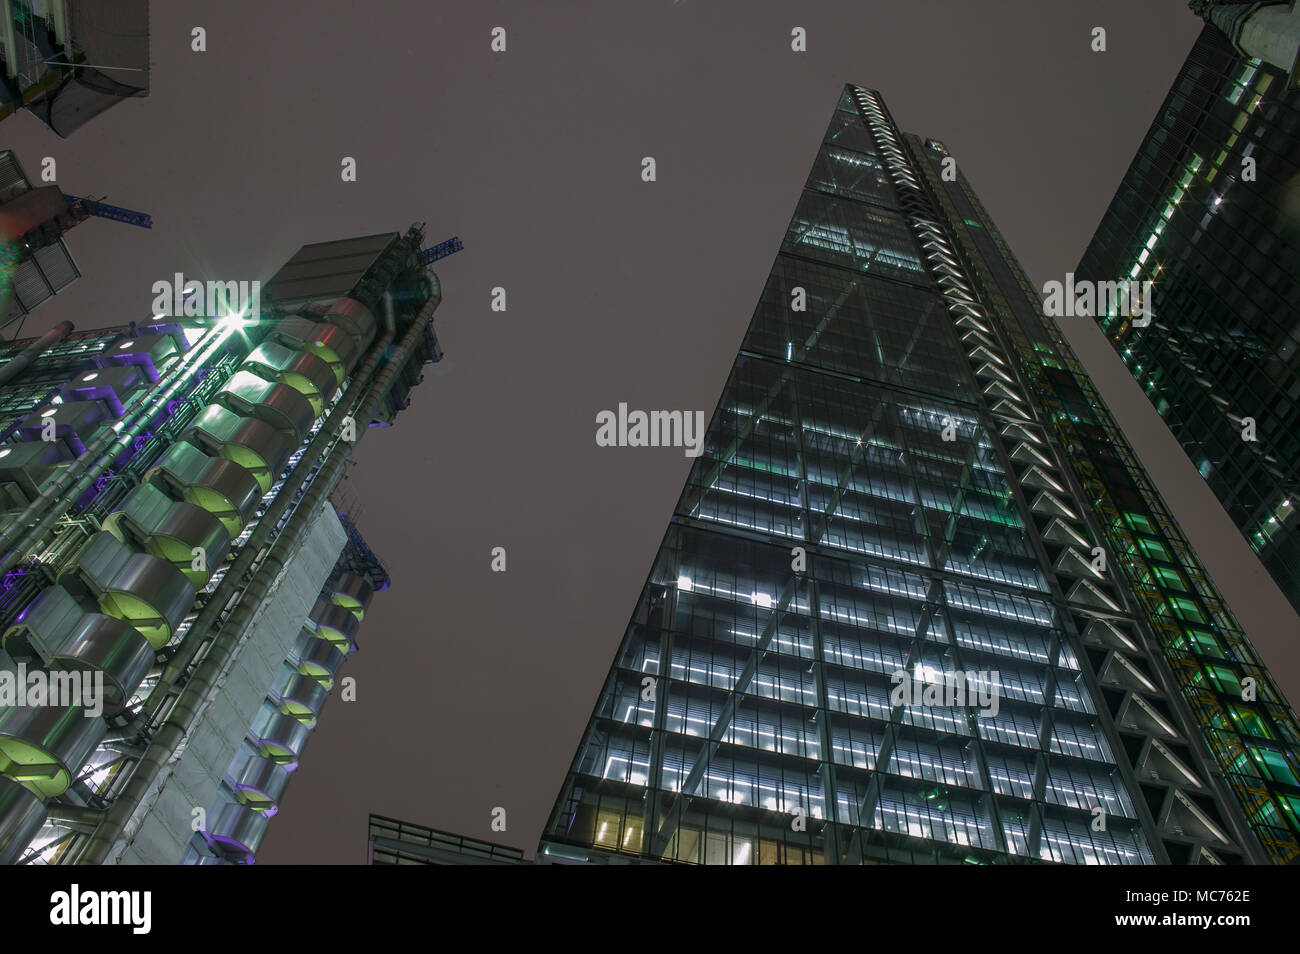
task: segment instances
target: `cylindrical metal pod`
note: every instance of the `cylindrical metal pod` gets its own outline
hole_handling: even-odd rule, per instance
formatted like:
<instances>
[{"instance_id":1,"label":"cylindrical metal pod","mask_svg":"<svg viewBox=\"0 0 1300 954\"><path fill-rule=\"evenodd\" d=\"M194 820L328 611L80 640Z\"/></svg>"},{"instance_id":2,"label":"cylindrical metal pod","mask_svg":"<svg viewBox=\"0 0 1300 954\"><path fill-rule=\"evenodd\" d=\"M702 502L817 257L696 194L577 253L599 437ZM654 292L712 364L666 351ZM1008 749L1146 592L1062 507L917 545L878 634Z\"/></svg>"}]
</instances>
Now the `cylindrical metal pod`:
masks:
<instances>
[{"instance_id":1,"label":"cylindrical metal pod","mask_svg":"<svg viewBox=\"0 0 1300 954\"><path fill-rule=\"evenodd\" d=\"M284 467L296 444L291 435L256 417L235 412L219 404L209 404L181 437L215 456L231 460L241 465L257 478L262 493L267 492Z\"/></svg>"},{"instance_id":2,"label":"cylindrical metal pod","mask_svg":"<svg viewBox=\"0 0 1300 954\"><path fill-rule=\"evenodd\" d=\"M320 358L330 366L340 384L354 368L360 353L352 336L339 326L328 323L318 323L301 316L293 316L278 323L272 331L272 338L289 346L306 350Z\"/></svg>"},{"instance_id":3,"label":"cylindrical metal pod","mask_svg":"<svg viewBox=\"0 0 1300 954\"><path fill-rule=\"evenodd\" d=\"M0 643L3 649L15 658L36 657L44 664L50 660L56 648L64 642L66 635L80 623L86 612L65 589L56 585L44 588L19 614L14 623L4 633Z\"/></svg>"},{"instance_id":4,"label":"cylindrical metal pod","mask_svg":"<svg viewBox=\"0 0 1300 954\"><path fill-rule=\"evenodd\" d=\"M294 435L295 443L300 442L307 434L316 417L308 400L298 391L287 385L266 381L250 371L240 370L230 377L214 397L214 402L240 414L257 418L289 434Z\"/></svg>"},{"instance_id":5,"label":"cylindrical metal pod","mask_svg":"<svg viewBox=\"0 0 1300 954\"><path fill-rule=\"evenodd\" d=\"M318 417L339 386L333 371L324 360L308 351L289 347L273 340L266 340L250 354L241 367L251 371L260 377L285 384L299 391L312 405L314 412Z\"/></svg>"},{"instance_id":6,"label":"cylindrical metal pod","mask_svg":"<svg viewBox=\"0 0 1300 954\"><path fill-rule=\"evenodd\" d=\"M261 812L278 805L288 785L290 775L283 766L268 758L256 757L248 760L233 785L236 797L242 803Z\"/></svg>"},{"instance_id":7,"label":"cylindrical metal pod","mask_svg":"<svg viewBox=\"0 0 1300 954\"><path fill-rule=\"evenodd\" d=\"M319 638L330 642L345 654L351 652L355 646L355 637L359 624L356 616L346 608L318 600L311 614L311 618L315 623L315 635Z\"/></svg>"},{"instance_id":8,"label":"cylindrical metal pod","mask_svg":"<svg viewBox=\"0 0 1300 954\"><path fill-rule=\"evenodd\" d=\"M192 606L195 596L195 587L175 566L150 554L132 552L109 532L101 531L92 536L66 569L59 575L59 583L76 596L81 589L97 597L104 613L130 623L156 650L166 644L176 626Z\"/></svg>"},{"instance_id":9,"label":"cylindrical metal pod","mask_svg":"<svg viewBox=\"0 0 1300 954\"><path fill-rule=\"evenodd\" d=\"M10 779L0 776L0 865L8 865L16 863L46 821L47 814L44 804L32 791Z\"/></svg>"},{"instance_id":10,"label":"cylindrical metal pod","mask_svg":"<svg viewBox=\"0 0 1300 954\"><path fill-rule=\"evenodd\" d=\"M208 511L219 519L233 538L237 537L254 514L263 494L258 480L248 469L233 460L211 457L194 445L185 441L176 441L164 453L155 466L146 473L145 480L173 491L175 495Z\"/></svg>"},{"instance_id":11,"label":"cylindrical metal pod","mask_svg":"<svg viewBox=\"0 0 1300 954\"><path fill-rule=\"evenodd\" d=\"M247 859L254 855L265 835L269 819L263 814L239 803L230 803L223 809L216 824L208 833L208 839L217 849L237 860Z\"/></svg>"},{"instance_id":12,"label":"cylindrical metal pod","mask_svg":"<svg viewBox=\"0 0 1300 954\"><path fill-rule=\"evenodd\" d=\"M103 706L105 715L114 715L120 712L140 685L155 660L155 650L137 630L121 620L101 614L87 614L77 627L68 633L65 641L54 652L49 665L51 669L75 672L103 672Z\"/></svg>"},{"instance_id":13,"label":"cylindrical metal pod","mask_svg":"<svg viewBox=\"0 0 1300 954\"><path fill-rule=\"evenodd\" d=\"M198 588L206 584L215 568L227 555L231 540L230 535L218 518L196 504L173 500L155 485L146 483L135 487L124 499L120 508L105 519L103 528L125 544L141 541L146 551L174 565Z\"/></svg>"},{"instance_id":14,"label":"cylindrical metal pod","mask_svg":"<svg viewBox=\"0 0 1300 954\"><path fill-rule=\"evenodd\" d=\"M282 666L280 673L272 690L272 695L277 702L280 711L305 723L314 723L324 704L328 691L314 678L300 674L292 667L286 664Z\"/></svg>"},{"instance_id":15,"label":"cylindrical metal pod","mask_svg":"<svg viewBox=\"0 0 1300 954\"><path fill-rule=\"evenodd\" d=\"M370 581L364 576L350 572L345 572L340 575L333 588L332 602L349 610L360 620L364 619L364 615L374 591Z\"/></svg>"},{"instance_id":16,"label":"cylindrical metal pod","mask_svg":"<svg viewBox=\"0 0 1300 954\"><path fill-rule=\"evenodd\" d=\"M175 566L149 554L133 554L111 582L107 594L101 605L107 614L126 621L136 629L157 649L166 644L175 628L192 606L195 598L195 587Z\"/></svg>"},{"instance_id":17,"label":"cylindrical metal pod","mask_svg":"<svg viewBox=\"0 0 1300 954\"><path fill-rule=\"evenodd\" d=\"M295 764L300 758L310 735L310 729L293 716L284 714L269 705L265 705L254 722L250 735L260 755L283 765Z\"/></svg>"},{"instance_id":18,"label":"cylindrical metal pod","mask_svg":"<svg viewBox=\"0 0 1300 954\"><path fill-rule=\"evenodd\" d=\"M345 297L337 300L327 307L318 319L322 322L332 324L343 328L353 337L360 353L364 353L372 343L377 333L378 323L373 312L362 303L352 298Z\"/></svg>"},{"instance_id":19,"label":"cylindrical metal pod","mask_svg":"<svg viewBox=\"0 0 1300 954\"><path fill-rule=\"evenodd\" d=\"M329 641L304 633L299 638L290 655L291 662L295 664L298 672L316 679L327 691L333 687L335 675L345 659L345 654Z\"/></svg>"},{"instance_id":20,"label":"cylindrical metal pod","mask_svg":"<svg viewBox=\"0 0 1300 954\"><path fill-rule=\"evenodd\" d=\"M0 709L0 773L22 783L46 799L62 794L70 785L78 770L82 767L106 732L107 725L102 718L86 716L83 706L26 705Z\"/></svg>"}]
</instances>

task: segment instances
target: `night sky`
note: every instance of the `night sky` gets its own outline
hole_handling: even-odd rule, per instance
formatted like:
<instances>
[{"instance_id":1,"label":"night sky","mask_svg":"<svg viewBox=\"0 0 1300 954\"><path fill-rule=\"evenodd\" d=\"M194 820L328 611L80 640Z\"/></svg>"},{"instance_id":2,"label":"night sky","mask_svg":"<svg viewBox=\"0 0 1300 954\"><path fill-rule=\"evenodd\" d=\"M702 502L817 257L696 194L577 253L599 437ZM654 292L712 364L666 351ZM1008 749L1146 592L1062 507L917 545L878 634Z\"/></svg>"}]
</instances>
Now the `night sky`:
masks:
<instances>
[{"instance_id":1,"label":"night sky","mask_svg":"<svg viewBox=\"0 0 1300 954\"><path fill-rule=\"evenodd\" d=\"M1 140L33 175L53 155L63 190L152 213L152 232L92 219L68 237L84 277L32 315L24 336L68 319L84 330L148 317L152 284L179 271L198 280L268 279L302 244L427 224L430 243L458 234L467 248L437 266L445 295L435 325L447 358L428 372L394 427L367 435L344 488L363 503L358 525L391 571L393 588L376 596L343 674L357 678L357 702L331 698L258 857L261 863L361 863L370 811L534 850L691 465L678 448L597 448L595 412L616 407L713 410L843 83L878 88L903 130L943 139L1038 286L1073 270L1202 24L1181 0L805 2L625 0L618 2L166 1L152 4L152 95L118 105L62 141L26 112L4 121ZM1290 699L1300 701L1299 621L1094 325L1066 317L1062 325L1195 546ZM808 53L790 52L792 27L807 29ZM1090 51L1092 27L1108 29L1108 52ZM641 157L656 157L658 182L641 182ZM192 27L206 27L208 52L190 51ZM357 158L358 182L341 182L342 157ZM489 310L492 287L507 288L508 311ZM490 572L490 550L507 548L507 572ZM493 807L507 808L508 831L490 831ZM506 53L489 50L494 26L507 29Z\"/></svg>"}]
</instances>

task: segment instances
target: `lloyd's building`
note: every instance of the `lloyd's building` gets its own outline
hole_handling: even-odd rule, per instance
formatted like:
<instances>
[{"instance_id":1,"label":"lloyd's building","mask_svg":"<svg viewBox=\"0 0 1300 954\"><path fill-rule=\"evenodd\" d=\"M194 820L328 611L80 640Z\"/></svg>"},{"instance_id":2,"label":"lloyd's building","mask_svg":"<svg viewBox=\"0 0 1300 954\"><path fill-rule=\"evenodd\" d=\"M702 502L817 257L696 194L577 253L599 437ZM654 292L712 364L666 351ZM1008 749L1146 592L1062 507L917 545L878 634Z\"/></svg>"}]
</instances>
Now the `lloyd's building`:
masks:
<instances>
[{"instance_id":1,"label":"lloyd's building","mask_svg":"<svg viewBox=\"0 0 1300 954\"><path fill-rule=\"evenodd\" d=\"M536 860L555 863L848 864L903 863L1240 864L1300 861L1300 730L1295 716L1203 569L992 221L940 142L902 134L876 92L844 88L693 468L543 835Z\"/></svg>"},{"instance_id":2,"label":"lloyd's building","mask_svg":"<svg viewBox=\"0 0 1300 954\"><path fill-rule=\"evenodd\" d=\"M422 366L441 357L431 323L442 293L419 229L303 246L261 291L261 313L161 318L81 333L65 322L38 339L5 343L0 354L0 863L248 863L253 860L342 664L357 647L358 626L373 592L388 585L385 571L331 497L354 450L371 426L390 424L422 377ZM68 686L80 675L82 692L9 693L20 673L34 687Z\"/></svg>"}]
</instances>

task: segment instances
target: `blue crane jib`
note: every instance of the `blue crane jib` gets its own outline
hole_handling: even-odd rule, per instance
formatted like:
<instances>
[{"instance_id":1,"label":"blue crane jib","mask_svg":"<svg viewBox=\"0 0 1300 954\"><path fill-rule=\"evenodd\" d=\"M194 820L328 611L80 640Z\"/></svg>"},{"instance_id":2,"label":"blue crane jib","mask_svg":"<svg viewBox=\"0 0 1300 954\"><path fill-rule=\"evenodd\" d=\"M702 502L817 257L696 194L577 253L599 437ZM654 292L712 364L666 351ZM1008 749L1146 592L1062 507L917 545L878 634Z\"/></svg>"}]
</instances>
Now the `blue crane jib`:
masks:
<instances>
[{"instance_id":1,"label":"blue crane jib","mask_svg":"<svg viewBox=\"0 0 1300 954\"><path fill-rule=\"evenodd\" d=\"M81 211L89 215L104 218L147 229L152 227L152 217L148 214L111 205L87 198L70 195L66 195L69 206L74 212Z\"/></svg>"},{"instance_id":2,"label":"blue crane jib","mask_svg":"<svg viewBox=\"0 0 1300 954\"><path fill-rule=\"evenodd\" d=\"M423 250L420 254L420 264L428 265L435 261L448 256L464 248L463 244L458 237L453 237L438 244Z\"/></svg>"}]
</instances>

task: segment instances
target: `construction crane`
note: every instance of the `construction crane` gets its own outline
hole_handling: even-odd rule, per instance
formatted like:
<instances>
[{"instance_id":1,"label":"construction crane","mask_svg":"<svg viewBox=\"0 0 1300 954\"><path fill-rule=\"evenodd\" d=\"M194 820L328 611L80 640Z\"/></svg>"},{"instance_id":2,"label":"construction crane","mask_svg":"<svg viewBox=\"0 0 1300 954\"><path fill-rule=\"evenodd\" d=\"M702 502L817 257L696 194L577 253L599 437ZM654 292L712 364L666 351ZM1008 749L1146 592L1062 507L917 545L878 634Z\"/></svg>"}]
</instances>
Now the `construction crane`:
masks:
<instances>
[{"instance_id":1,"label":"construction crane","mask_svg":"<svg viewBox=\"0 0 1300 954\"><path fill-rule=\"evenodd\" d=\"M4 206L2 214L4 238L18 239L21 259L28 257L38 249L56 244L69 229L91 217L101 217L143 228L152 228L152 218L147 214L114 206L93 199L63 194L54 186L26 191Z\"/></svg>"}]
</instances>

